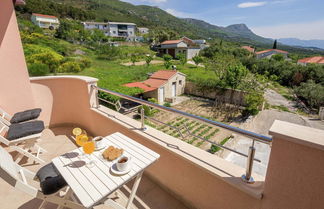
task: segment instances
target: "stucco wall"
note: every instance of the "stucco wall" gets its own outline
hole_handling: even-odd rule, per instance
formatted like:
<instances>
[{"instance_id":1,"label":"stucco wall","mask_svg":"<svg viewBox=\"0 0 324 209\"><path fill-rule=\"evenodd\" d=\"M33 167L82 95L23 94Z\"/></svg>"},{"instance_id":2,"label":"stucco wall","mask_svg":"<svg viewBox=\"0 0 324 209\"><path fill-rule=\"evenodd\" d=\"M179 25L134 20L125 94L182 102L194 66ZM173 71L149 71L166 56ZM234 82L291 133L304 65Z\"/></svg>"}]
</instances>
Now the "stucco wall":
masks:
<instances>
[{"instance_id":1,"label":"stucco wall","mask_svg":"<svg viewBox=\"0 0 324 209\"><path fill-rule=\"evenodd\" d=\"M26 64L19 32L15 13L12 0L2 0L0 8L0 72L1 76L0 89L0 106L6 111L11 114L16 112L35 107Z\"/></svg>"},{"instance_id":2,"label":"stucco wall","mask_svg":"<svg viewBox=\"0 0 324 209\"><path fill-rule=\"evenodd\" d=\"M186 84L184 92L187 94L191 95L205 98L214 100L216 98L227 103L234 104L238 104L244 106L245 104L244 98L245 92L241 91L228 89L216 91L204 90L200 90L194 83L190 82L187 81Z\"/></svg>"},{"instance_id":3,"label":"stucco wall","mask_svg":"<svg viewBox=\"0 0 324 209\"><path fill-rule=\"evenodd\" d=\"M197 55L198 55L201 49L199 48L188 48L187 53L187 59L190 60Z\"/></svg>"},{"instance_id":4,"label":"stucco wall","mask_svg":"<svg viewBox=\"0 0 324 209\"><path fill-rule=\"evenodd\" d=\"M264 197L262 203L262 209L317 209L324 208L324 140L324 131L308 127L293 124L281 121L275 121L269 133L273 136L273 140L269 163L267 171L264 192Z\"/></svg>"}]
</instances>

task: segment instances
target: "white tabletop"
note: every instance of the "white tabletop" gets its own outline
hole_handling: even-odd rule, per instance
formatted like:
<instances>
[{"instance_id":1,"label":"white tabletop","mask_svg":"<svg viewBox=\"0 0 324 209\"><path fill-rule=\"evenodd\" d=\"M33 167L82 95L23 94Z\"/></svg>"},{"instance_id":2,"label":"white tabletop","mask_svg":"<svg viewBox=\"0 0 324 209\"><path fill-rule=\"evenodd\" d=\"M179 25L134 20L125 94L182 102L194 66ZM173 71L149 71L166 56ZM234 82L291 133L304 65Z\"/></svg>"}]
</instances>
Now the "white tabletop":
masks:
<instances>
[{"instance_id":1,"label":"white tabletop","mask_svg":"<svg viewBox=\"0 0 324 209\"><path fill-rule=\"evenodd\" d=\"M129 181L158 159L160 155L122 134L117 132L104 138L104 143L106 147L110 145L124 149L124 154L132 157L132 168L130 172L122 176L117 176L111 173L110 168L117 161L110 162L102 158L102 153L104 149L93 153L91 158L95 160L95 166L91 167L84 165L84 162L89 160L88 154L85 159L80 158L81 149L77 149L58 157L54 158L52 161L80 201L86 208L92 207L97 203L103 200L117 189Z\"/></svg>"}]
</instances>

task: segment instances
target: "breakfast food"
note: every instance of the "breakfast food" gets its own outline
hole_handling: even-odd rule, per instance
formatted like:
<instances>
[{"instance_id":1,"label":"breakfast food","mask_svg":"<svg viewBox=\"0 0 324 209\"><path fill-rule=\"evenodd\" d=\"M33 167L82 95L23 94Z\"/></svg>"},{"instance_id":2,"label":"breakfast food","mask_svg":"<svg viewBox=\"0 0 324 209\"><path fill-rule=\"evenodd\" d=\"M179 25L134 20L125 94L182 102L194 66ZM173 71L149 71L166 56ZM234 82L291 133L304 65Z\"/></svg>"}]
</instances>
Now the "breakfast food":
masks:
<instances>
[{"instance_id":1,"label":"breakfast food","mask_svg":"<svg viewBox=\"0 0 324 209\"><path fill-rule=\"evenodd\" d=\"M112 146L109 146L103 153L103 155L102 153L104 159L106 159L110 161L114 160L121 156L123 153L123 149L119 149Z\"/></svg>"}]
</instances>

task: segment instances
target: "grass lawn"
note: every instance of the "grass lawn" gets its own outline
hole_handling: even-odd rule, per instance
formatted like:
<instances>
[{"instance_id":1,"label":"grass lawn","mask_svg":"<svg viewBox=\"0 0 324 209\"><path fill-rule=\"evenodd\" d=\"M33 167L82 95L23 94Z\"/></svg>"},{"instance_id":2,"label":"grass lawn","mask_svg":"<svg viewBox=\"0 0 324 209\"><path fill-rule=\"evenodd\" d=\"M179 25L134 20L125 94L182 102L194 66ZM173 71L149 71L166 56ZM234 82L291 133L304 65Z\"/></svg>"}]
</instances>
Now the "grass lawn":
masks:
<instances>
[{"instance_id":1,"label":"grass lawn","mask_svg":"<svg viewBox=\"0 0 324 209\"><path fill-rule=\"evenodd\" d=\"M160 70L165 70L164 64L155 64L148 67L146 65L140 66L124 66L120 64L126 61L124 60L110 61L97 59L93 56L88 56L92 61L92 66L77 74L98 78L98 86L112 90L119 91L123 93L126 93L125 89L128 88L121 85L131 82L142 81L148 79L147 74L153 72ZM201 75L205 76L209 76L210 72L206 73L204 69L199 67L197 69L194 65L186 64L185 66L179 65L177 61L174 61L174 64L177 65L178 70L186 74L188 80L194 80L197 76L201 77Z\"/></svg>"}]
</instances>

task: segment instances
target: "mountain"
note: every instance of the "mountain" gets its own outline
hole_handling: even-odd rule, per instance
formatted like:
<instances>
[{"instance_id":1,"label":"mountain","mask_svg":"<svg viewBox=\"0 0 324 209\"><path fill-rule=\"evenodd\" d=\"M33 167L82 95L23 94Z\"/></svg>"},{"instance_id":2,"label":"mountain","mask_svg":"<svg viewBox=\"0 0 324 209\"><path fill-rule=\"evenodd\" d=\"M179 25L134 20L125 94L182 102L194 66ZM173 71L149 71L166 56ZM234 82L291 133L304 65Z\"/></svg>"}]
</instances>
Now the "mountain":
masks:
<instances>
[{"instance_id":1,"label":"mountain","mask_svg":"<svg viewBox=\"0 0 324 209\"><path fill-rule=\"evenodd\" d=\"M204 21L190 18L183 18L183 20L191 24L193 24L202 29L212 31L221 34L223 38L227 38L233 40L237 40L241 39L241 41L248 41L248 40L252 41L251 43L256 41L265 44L269 44L273 43L273 40L264 38L255 34L244 24L235 24L225 27L224 27L213 25Z\"/></svg>"},{"instance_id":2,"label":"mountain","mask_svg":"<svg viewBox=\"0 0 324 209\"><path fill-rule=\"evenodd\" d=\"M278 39L278 40L280 43L292 46L309 47L314 47L324 49L324 40L303 40L295 38L280 38L282 39Z\"/></svg>"}]
</instances>

